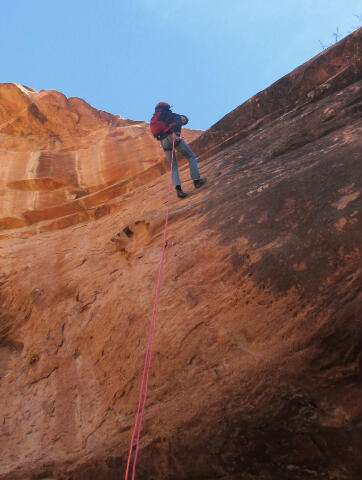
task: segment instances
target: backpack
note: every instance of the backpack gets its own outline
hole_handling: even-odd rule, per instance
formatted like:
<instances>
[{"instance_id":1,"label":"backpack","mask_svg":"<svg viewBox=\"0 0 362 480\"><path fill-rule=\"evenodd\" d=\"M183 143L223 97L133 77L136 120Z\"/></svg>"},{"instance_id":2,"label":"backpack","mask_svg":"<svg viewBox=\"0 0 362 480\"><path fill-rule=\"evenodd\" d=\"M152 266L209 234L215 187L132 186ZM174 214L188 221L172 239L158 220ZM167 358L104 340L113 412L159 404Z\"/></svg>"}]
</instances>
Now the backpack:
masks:
<instances>
[{"instance_id":1,"label":"backpack","mask_svg":"<svg viewBox=\"0 0 362 480\"><path fill-rule=\"evenodd\" d=\"M169 132L171 133L174 123L168 124L172 114L169 109L157 109L153 115L150 124L150 129L152 134L155 138L160 139L165 133Z\"/></svg>"}]
</instances>

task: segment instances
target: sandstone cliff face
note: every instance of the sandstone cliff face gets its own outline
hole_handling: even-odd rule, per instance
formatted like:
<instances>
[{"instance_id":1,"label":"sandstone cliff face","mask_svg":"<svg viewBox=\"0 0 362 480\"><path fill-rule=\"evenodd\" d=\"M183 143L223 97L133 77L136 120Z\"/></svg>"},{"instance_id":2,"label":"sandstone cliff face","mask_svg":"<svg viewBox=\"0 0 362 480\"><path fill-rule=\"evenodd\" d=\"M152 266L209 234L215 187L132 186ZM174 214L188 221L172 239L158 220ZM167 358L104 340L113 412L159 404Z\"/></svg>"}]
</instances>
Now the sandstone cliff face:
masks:
<instances>
[{"instance_id":1,"label":"sandstone cliff face","mask_svg":"<svg viewBox=\"0 0 362 480\"><path fill-rule=\"evenodd\" d=\"M39 93L29 88L13 84L0 84L0 187L1 191L0 214L0 231L34 225L27 233L61 228L96 217L103 213L96 208L112 198L139 186L166 171L167 167L162 150L150 134L148 123L131 121L95 109L79 98L67 99L63 94L53 91L43 91ZM198 131L184 130L183 134L188 141L193 140L199 135Z\"/></svg>"},{"instance_id":2,"label":"sandstone cliff face","mask_svg":"<svg viewBox=\"0 0 362 480\"><path fill-rule=\"evenodd\" d=\"M360 267L361 29L258 95L263 105L258 109L256 96L202 135L194 144L201 157L201 172L208 177L208 186L194 192L186 170L181 170L189 197L182 201L174 199L171 209L166 263L158 318L151 378L137 472L137 479L192 479L255 480L356 479L360 477L360 388L358 364L360 353ZM93 207L100 212L67 227L36 217L31 225L5 231L0 243L1 267L1 439L2 460L0 479L49 479L96 480L122 478L136 407L160 255L168 173L111 196L97 196ZM259 124L248 128L247 115ZM285 89L304 76L297 88ZM97 162L97 154L89 154L89 163ZM291 101L280 104L290 93Z\"/></svg>"}]
</instances>

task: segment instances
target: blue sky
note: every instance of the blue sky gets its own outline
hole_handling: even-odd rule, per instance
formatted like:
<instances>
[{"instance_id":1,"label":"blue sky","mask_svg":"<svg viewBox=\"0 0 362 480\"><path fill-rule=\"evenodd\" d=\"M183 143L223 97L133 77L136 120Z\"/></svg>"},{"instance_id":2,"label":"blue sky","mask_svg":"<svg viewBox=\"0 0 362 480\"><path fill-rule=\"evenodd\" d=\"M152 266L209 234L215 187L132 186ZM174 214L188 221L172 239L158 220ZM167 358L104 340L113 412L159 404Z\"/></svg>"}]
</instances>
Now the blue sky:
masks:
<instances>
[{"instance_id":1,"label":"blue sky","mask_svg":"<svg viewBox=\"0 0 362 480\"><path fill-rule=\"evenodd\" d=\"M159 101L166 101L174 105L174 111L188 115L190 128L206 129L239 105L321 51L320 41L326 45L334 42L333 34L338 26L343 37L360 25L361 0L93 0L19 0L15 2L0 0L0 41L1 49L0 82L16 82L38 89L57 90L68 96L81 97L97 108L132 119L149 121L155 104Z\"/></svg>"}]
</instances>

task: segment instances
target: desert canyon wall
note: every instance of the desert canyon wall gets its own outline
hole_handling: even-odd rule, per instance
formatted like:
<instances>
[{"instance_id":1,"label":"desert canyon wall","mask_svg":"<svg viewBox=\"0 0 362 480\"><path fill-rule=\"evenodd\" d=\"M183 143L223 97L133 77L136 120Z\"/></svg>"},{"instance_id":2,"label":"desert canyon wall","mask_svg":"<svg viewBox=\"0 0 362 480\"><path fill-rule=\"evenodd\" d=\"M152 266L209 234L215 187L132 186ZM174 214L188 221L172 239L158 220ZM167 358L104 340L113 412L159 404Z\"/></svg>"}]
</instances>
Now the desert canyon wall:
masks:
<instances>
[{"instance_id":1,"label":"desert canyon wall","mask_svg":"<svg viewBox=\"0 0 362 480\"><path fill-rule=\"evenodd\" d=\"M95 109L79 98L67 98L61 93L54 91L37 92L27 87L11 84L0 84L0 153L2 160L0 167L0 183L2 194L2 201L0 205L0 230L7 230L32 225L31 232L61 228L102 214L97 208L109 199L131 190L166 171L167 167L162 150L149 133L148 123L128 120ZM190 141L196 138L201 132L184 129L185 138Z\"/></svg>"},{"instance_id":2,"label":"desert canyon wall","mask_svg":"<svg viewBox=\"0 0 362 480\"><path fill-rule=\"evenodd\" d=\"M203 133L184 131L200 159L200 169L209 182L200 191L193 189L185 163L181 170L188 199L172 199L166 261L159 309L150 384L137 470L137 480L355 480L360 477L360 327L361 305L360 276L361 109L361 28L258 94ZM131 121L94 109L81 99L68 99L58 92L40 91L13 84L0 84L0 413L0 480L117 480L123 477L136 408L162 244L162 235L169 173L158 144L148 133L148 123Z\"/></svg>"}]
</instances>

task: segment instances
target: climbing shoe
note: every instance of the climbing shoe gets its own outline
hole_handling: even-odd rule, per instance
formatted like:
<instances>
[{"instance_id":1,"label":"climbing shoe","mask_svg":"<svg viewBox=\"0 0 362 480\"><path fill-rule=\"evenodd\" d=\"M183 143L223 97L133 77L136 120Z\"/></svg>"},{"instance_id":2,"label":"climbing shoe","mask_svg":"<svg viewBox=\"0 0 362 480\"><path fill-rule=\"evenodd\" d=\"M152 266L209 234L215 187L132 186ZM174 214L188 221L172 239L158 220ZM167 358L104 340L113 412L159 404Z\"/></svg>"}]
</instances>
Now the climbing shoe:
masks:
<instances>
[{"instance_id":1,"label":"climbing shoe","mask_svg":"<svg viewBox=\"0 0 362 480\"><path fill-rule=\"evenodd\" d=\"M206 183L206 179L197 179L199 180L195 180L194 183L195 188L199 188Z\"/></svg>"},{"instance_id":2,"label":"climbing shoe","mask_svg":"<svg viewBox=\"0 0 362 480\"><path fill-rule=\"evenodd\" d=\"M176 191L178 198L183 198L187 197L187 194L182 190L180 185L177 185L176 187Z\"/></svg>"}]
</instances>

